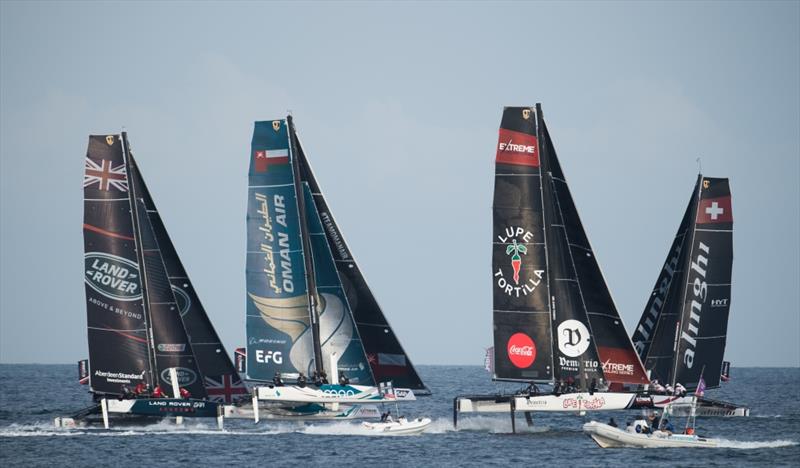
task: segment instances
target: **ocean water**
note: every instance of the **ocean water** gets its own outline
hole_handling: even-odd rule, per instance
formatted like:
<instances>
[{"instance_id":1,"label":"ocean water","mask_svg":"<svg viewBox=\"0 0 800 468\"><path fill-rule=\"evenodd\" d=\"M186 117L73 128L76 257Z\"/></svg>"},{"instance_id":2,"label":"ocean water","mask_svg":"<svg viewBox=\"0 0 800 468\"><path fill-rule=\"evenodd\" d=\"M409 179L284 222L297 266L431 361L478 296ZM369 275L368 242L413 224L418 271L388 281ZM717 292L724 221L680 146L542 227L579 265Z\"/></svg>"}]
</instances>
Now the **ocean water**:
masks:
<instances>
[{"instance_id":1,"label":"ocean water","mask_svg":"<svg viewBox=\"0 0 800 468\"><path fill-rule=\"evenodd\" d=\"M458 431L452 426L452 400L455 394L489 392L516 387L492 384L486 372L478 366L419 366L419 372L435 394L401 406L401 411L411 417L428 416L434 420L427 432L418 436L396 437L366 435L357 421L302 424L226 420L224 431L218 431L213 420L189 420L181 428L166 422L138 428L55 430L52 420L87 406L90 400L85 387L77 384L75 365L0 365L0 466L76 466L138 465L145 466L184 465L207 466L434 466L438 467L485 466L631 466L800 466L800 368L733 368L732 381L710 392L709 396L751 406L750 418L700 418L697 432L724 440L722 449L601 449L580 430L583 423L591 418L606 421L612 415L619 421L635 418L637 412L591 413L585 417L569 414L536 414L533 428L527 428L521 415L517 419L519 433L511 434L510 418L505 414L460 417Z\"/></svg>"}]
</instances>

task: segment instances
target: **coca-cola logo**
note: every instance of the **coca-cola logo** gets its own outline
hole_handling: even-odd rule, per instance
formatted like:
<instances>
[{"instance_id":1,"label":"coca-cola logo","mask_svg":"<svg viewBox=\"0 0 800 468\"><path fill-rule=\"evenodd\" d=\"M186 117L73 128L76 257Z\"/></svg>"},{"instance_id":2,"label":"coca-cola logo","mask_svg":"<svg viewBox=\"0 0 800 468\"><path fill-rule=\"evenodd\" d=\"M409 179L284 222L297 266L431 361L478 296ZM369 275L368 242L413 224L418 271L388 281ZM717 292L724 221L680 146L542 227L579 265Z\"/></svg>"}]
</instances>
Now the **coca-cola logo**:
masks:
<instances>
[{"instance_id":1,"label":"coca-cola logo","mask_svg":"<svg viewBox=\"0 0 800 468\"><path fill-rule=\"evenodd\" d=\"M531 366L535 360L537 352L534 341L527 335L523 333L516 333L510 337L507 344L507 352L509 359L513 365L519 368L526 368Z\"/></svg>"}]
</instances>

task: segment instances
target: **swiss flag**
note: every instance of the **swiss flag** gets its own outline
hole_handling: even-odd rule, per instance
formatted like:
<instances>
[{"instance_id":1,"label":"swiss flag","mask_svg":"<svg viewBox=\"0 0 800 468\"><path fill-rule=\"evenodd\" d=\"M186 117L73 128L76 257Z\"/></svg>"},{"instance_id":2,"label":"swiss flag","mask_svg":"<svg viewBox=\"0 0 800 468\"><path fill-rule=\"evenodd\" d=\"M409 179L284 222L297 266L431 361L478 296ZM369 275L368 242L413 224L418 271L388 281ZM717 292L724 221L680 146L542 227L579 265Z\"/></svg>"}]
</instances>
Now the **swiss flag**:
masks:
<instances>
[{"instance_id":1,"label":"swiss flag","mask_svg":"<svg viewBox=\"0 0 800 468\"><path fill-rule=\"evenodd\" d=\"M733 222L731 204L731 195L721 197L701 199L698 208L697 216L696 220L697 224L724 223L728 223Z\"/></svg>"}]
</instances>

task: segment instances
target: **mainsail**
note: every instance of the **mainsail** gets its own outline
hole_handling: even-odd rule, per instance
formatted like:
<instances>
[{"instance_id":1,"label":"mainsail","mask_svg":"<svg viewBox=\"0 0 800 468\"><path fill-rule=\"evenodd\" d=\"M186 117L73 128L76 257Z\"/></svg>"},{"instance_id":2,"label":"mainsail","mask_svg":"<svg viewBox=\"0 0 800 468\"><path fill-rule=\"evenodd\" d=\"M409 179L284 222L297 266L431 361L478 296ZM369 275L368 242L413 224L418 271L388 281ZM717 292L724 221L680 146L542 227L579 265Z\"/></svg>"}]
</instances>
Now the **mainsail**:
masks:
<instances>
[{"instance_id":1,"label":"mainsail","mask_svg":"<svg viewBox=\"0 0 800 468\"><path fill-rule=\"evenodd\" d=\"M248 202L247 294L247 378L254 380L271 380L276 372L282 375L307 374L326 369L331 353L337 353L339 374L346 374L352 383L375 385L378 379L393 380L396 387L425 388L388 325L347 248L318 185L290 119L256 123L252 142Z\"/></svg>"},{"instance_id":2,"label":"mainsail","mask_svg":"<svg viewBox=\"0 0 800 468\"><path fill-rule=\"evenodd\" d=\"M495 379L537 382L572 381L587 389L591 382L644 383L646 378L642 365L626 333L579 218L539 107L535 109L519 107L505 108L502 119L497 152L494 204L493 269Z\"/></svg>"},{"instance_id":3,"label":"mainsail","mask_svg":"<svg viewBox=\"0 0 800 468\"><path fill-rule=\"evenodd\" d=\"M633 336L637 350L652 378L668 383L680 383L690 390L695 390L701 376L709 389L719 386L726 338L730 301L733 252L732 247L733 221L729 180L724 178L710 178L699 175L689 203L664 265Z\"/></svg>"},{"instance_id":4,"label":"mainsail","mask_svg":"<svg viewBox=\"0 0 800 468\"><path fill-rule=\"evenodd\" d=\"M392 380L395 387L412 389L415 395L430 395L430 391L423 383L378 304L356 262L335 220L303 150L299 140L297 146L301 180L308 185L313 196L313 201L319 216L332 258L352 314L375 381L380 382Z\"/></svg>"}]
</instances>

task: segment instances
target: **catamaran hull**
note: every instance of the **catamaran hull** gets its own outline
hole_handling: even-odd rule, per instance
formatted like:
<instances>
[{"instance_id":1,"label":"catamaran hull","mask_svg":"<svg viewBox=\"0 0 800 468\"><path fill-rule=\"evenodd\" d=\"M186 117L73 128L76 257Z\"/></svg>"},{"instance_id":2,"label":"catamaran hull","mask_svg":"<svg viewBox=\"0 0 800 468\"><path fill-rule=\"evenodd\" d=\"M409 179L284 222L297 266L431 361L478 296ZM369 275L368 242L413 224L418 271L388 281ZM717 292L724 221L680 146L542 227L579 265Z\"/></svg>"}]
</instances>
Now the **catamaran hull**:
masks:
<instances>
[{"instance_id":1,"label":"catamaran hull","mask_svg":"<svg viewBox=\"0 0 800 468\"><path fill-rule=\"evenodd\" d=\"M327 384L319 387L279 386L262 386L255 389L256 395L259 401L278 403L304 403L333 404L337 403L346 404L383 403L401 401L412 401L416 399L412 391L407 389L395 389L393 394L382 395L377 387L354 385L335 385Z\"/></svg>"},{"instance_id":2,"label":"catamaran hull","mask_svg":"<svg viewBox=\"0 0 800 468\"><path fill-rule=\"evenodd\" d=\"M381 413L375 405L340 405L338 410L334 410L323 405L313 404L307 404L296 406L288 406L284 403L274 405L267 404L259 407L259 418L269 420L296 421L335 420L366 419L379 418ZM252 405L237 406L233 405L226 405L223 412L225 418L236 419L254 419L255 413Z\"/></svg>"},{"instance_id":3,"label":"catamaran hull","mask_svg":"<svg viewBox=\"0 0 800 468\"><path fill-rule=\"evenodd\" d=\"M102 403L88 408L70 417L55 418L54 423L56 427L72 428L99 425L142 425L154 423L168 417L199 417L216 418L221 422L222 412L222 406L216 402L191 399L105 399L106 410L104 415Z\"/></svg>"},{"instance_id":4,"label":"catamaran hull","mask_svg":"<svg viewBox=\"0 0 800 468\"><path fill-rule=\"evenodd\" d=\"M581 413L589 411L602 411L626 409L631 407L636 394L628 393L595 392L591 394L586 392L578 393L524 396L516 395L493 395L461 396L456 398L455 410L460 413L476 412L481 413L489 413L510 412L513 406L515 412L572 412Z\"/></svg>"},{"instance_id":5,"label":"catamaran hull","mask_svg":"<svg viewBox=\"0 0 800 468\"><path fill-rule=\"evenodd\" d=\"M723 401L703 398L701 397L697 399L695 411L695 416L734 417L746 417L750 415L750 408ZM644 405L640 407L662 409L670 405L670 411L674 416L685 417L691 415L693 403L693 396L687 396L681 397L661 395L652 395L650 406ZM637 401L643 401L640 397Z\"/></svg>"},{"instance_id":6,"label":"catamaran hull","mask_svg":"<svg viewBox=\"0 0 800 468\"><path fill-rule=\"evenodd\" d=\"M670 435L660 432L653 434L642 434L623 430L596 421L592 421L583 425L583 430L602 448L619 448L626 447L649 448L681 448L686 447L713 448L718 446L718 442L714 439L710 439L693 435L677 434Z\"/></svg>"}]
</instances>

